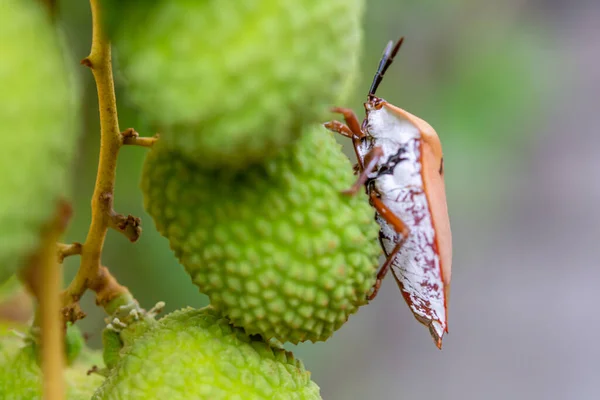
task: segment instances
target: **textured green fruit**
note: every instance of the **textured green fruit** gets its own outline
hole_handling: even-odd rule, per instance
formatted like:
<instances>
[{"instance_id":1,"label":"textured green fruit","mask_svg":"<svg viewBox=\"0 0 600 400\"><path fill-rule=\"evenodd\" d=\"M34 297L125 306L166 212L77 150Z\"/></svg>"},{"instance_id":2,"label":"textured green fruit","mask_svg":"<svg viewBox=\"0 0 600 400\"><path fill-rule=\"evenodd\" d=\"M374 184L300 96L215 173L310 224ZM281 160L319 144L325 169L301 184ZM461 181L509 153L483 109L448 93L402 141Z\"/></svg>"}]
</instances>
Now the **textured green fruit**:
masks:
<instances>
[{"instance_id":1,"label":"textured green fruit","mask_svg":"<svg viewBox=\"0 0 600 400\"><path fill-rule=\"evenodd\" d=\"M13 335L0 337L0 399L23 400L42 399L42 376L40 368L36 360L36 353L35 348L31 343L24 345L22 340ZM67 395L66 400L88 400L104 379L97 375L87 375L87 371L94 365L101 365L101 355L85 348L73 363L65 369L65 376Z\"/></svg>"},{"instance_id":2,"label":"textured green fruit","mask_svg":"<svg viewBox=\"0 0 600 400\"><path fill-rule=\"evenodd\" d=\"M25 257L37 247L42 225L49 220L56 207L59 196L68 193L69 167L73 158L76 141L75 115L77 110L74 82L63 55L60 40L51 24L42 2L35 0L0 0L0 37L2 41L2 60L0 64L0 132L2 139L0 150L0 243L0 282L4 281L24 263Z\"/></svg>"},{"instance_id":3,"label":"textured green fruit","mask_svg":"<svg viewBox=\"0 0 600 400\"><path fill-rule=\"evenodd\" d=\"M124 349L122 359L112 371L108 378L92 399L200 399L287 399L320 399L319 388L310 378L301 361L295 359L291 353L247 335L242 329L232 327L227 320L219 316L211 307L200 310L186 309L172 313L159 321L158 327L148 330Z\"/></svg>"},{"instance_id":4,"label":"textured green fruit","mask_svg":"<svg viewBox=\"0 0 600 400\"><path fill-rule=\"evenodd\" d=\"M298 136L301 127L309 123L321 121L330 106L339 102L356 70L361 38L361 18L364 0L259 0L248 2L170 0L158 2L150 8L127 6L114 36L120 63L131 100L159 124L163 140L208 166L239 167L261 159Z\"/></svg>"},{"instance_id":5,"label":"textured green fruit","mask_svg":"<svg viewBox=\"0 0 600 400\"><path fill-rule=\"evenodd\" d=\"M173 250L201 291L210 297L212 305L221 311L237 326L243 327L248 333L290 342L327 340L366 299L367 293L374 283L379 253L378 228L367 200L363 194L351 197L340 194L354 182L351 165L330 133L320 126L304 133L298 142L282 151L263 165L256 165L242 172L205 170L181 158L180 154L168 150L158 144L150 153L144 167L142 186L145 196L145 207L153 218L160 233L167 237Z\"/></svg>"}]
</instances>

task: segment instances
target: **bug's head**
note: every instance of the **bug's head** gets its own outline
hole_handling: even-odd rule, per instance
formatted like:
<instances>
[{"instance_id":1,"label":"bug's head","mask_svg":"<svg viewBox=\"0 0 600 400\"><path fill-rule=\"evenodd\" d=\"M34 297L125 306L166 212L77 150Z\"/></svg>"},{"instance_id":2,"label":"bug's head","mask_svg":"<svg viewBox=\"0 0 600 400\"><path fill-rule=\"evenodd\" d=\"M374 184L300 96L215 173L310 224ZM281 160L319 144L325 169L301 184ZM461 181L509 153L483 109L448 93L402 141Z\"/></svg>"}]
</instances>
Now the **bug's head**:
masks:
<instances>
[{"instance_id":1,"label":"bug's head","mask_svg":"<svg viewBox=\"0 0 600 400\"><path fill-rule=\"evenodd\" d=\"M367 101L365 104L365 110L368 111L381 108L382 104L385 101L375 96L377 89L382 81L386 71L392 63L402 44L405 37L401 37L394 46L393 41L388 42L383 54L369 90Z\"/></svg>"}]
</instances>

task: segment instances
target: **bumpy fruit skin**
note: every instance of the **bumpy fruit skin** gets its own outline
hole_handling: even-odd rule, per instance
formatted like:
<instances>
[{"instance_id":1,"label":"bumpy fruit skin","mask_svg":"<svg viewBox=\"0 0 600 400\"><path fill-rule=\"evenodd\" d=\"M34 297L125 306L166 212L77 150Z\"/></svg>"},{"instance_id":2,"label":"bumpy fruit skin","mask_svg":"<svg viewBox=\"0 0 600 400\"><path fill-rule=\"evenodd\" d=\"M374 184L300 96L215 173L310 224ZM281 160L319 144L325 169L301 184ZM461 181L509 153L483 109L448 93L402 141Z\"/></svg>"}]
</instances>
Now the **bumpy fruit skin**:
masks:
<instances>
[{"instance_id":1,"label":"bumpy fruit skin","mask_svg":"<svg viewBox=\"0 0 600 400\"><path fill-rule=\"evenodd\" d=\"M149 330L123 350L122 359L93 397L94 400L125 399L241 399L307 399L320 399L319 388L310 378L301 361L295 359L291 353L247 335L242 329L234 328L211 307L198 310L186 309L172 313L159 321L158 327Z\"/></svg>"},{"instance_id":2,"label":"bumpy fruit skin","mask_svg":"<svg viewBox=\"0 0 600 400\"><path fill-rule=\"evenodd\" d=\"M260 160L296 137L305 124L321 121L331 105L339 103L357 69L361 37L361 19L364 0L259 0L248 2L212 0L171 0L156 2L151 8L127 6L114 36L120 67L126 82L130 99L158 123L164 141L207 166L241 167Z\"/></svg>"},{"instance_id":3,"label":"bumpy fruit skin","mask_svg":"<svg viewBox=\"0 0 600 400\"><path fill-rule=\"evenodd\" d=\"M26 258L37 246L42 225L49 219L56 208L58 197L69 192L69 169L74 153L76 138L77 89L70 70L62 52L61 41L51 23L42 2L34 0L1 0L0 5L0 37L2 41L2 60L0 64L0 135L3 141L0 150L0 283L3 282L23 264Z\"/></svg>"},{"instance_id":4,"label":"bumpy fruit skin","mask_svg":"<svg viewBox=\"0 0 600 400\"><path fill-rule=\"evenodd\" d=\"M237 173L221 170L205 170L183 159L180 155L157 144L146 159L142 182L146 208L154 220L159 232L169 239L171 247L200 290L209 296L213 306L224 313L235 325L242 327L250 334L260 334L266 339L274 338L283 342L322 341L330 337L366 300L367 293L374 283L378 262L378 228L367 200L363 194L352 197L339 193L354 182L351 165L330 133L320 126L303 133L301 139L265 163Z\"/></svg>"},{"instance_id":5,"label":"bumpy fruit skin","mask_svg":"<svg viewBox=\"0 0 600 400\"><path fill-rule=\"evenodd\" d=\"M41 370L36 361L36 352L32 344L23 345L22 339L15 339L14 335L0 337L0 399L23 400L42 399L42 377ZM85 348L79 355L76 361L65 369L65 375L67 400L88 400L97 388L102 384L103 378L97 375L87 375L87 371L94 365L101 365L101 355Z\"/></svg>"}]
</instances>

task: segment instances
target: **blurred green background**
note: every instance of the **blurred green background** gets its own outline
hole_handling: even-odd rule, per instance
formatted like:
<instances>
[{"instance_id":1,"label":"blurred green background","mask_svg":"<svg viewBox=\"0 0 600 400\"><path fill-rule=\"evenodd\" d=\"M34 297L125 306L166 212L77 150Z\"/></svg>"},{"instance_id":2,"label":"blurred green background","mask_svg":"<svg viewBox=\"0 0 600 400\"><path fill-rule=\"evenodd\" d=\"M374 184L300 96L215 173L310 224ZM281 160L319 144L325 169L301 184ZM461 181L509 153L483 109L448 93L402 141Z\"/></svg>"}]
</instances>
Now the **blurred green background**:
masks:
<instances>
[{"instance_id":1,"label":"blurred green background","mask_svg":"<svg viewBox=\"0 0 600 400\"><path fill-rule=\"evenodd\" d=\"M364 22L365 35L361 77L349 104L362 117L362 105L385 42L404 34L406 41L377 94L428 121L437 130L444 146L448 199L454 238L454 265L448 336L441 352L435 348L425 328L414 320L392 278L387 279L378 298L360 311L326 343L289 346L305 363L327 399L596 399L599 387L596 360L600 355L594 334L600 326L593 304L598 301L598 255L599 219L594 209L600 198L598 151L600 140L596 131L600 56L600 8L597 1L509 0L503 2L467 0L439 1L368 0ZM145 148L124 148L119 156L115 210L142 217L144 230L140 241L133 245L115 232L109 232L103 260L121 282L130 288L143 307L149 308L160 300L166 301L168 311L189 305L199 307L208 304L173 256L166 241L157 234L149 216L143 211L139 180ZM80 73L85 84L84 133L76 173L75 216L66 241L83 241L87 231L98 152L99 129L95 88L91 74L82 66ZM61 15L76 59L87 56L91 38L89 5L86 1L61 0ZM82 304L89 317L80 322L94 346L99 346L103 317L87 294ZM145 137L154 134L127 103L118 85L120 128L134 127ZM66 279L72 278L79 260L75 256L65 262Z\"/></svg>"}]
</instances>

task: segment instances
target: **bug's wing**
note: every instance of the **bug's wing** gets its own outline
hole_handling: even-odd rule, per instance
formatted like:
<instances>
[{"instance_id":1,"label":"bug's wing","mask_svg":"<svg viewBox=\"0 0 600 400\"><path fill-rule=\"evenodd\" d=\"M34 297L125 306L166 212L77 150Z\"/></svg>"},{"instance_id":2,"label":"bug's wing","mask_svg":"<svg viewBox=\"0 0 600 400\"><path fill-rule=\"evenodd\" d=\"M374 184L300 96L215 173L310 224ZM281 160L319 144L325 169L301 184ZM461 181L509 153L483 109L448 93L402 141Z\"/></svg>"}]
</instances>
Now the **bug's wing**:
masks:
<instances>
[{"instance_id":1,"label":"bug's wing","mask_svg":"<svg viewBox=\"0 0 600 400\"><path fill-rule=\"evenodd\" d=\"M431 148L427 143L423 143L423 179L432 219L436 235L436 246L440 259L444 284L449 287L451 278L452 246L452 241L449 217L448 213L443 172L440 174L440 164L432 160L428 162L427 157L431 152Z\"/></svg>"},{"instance_id":2,"label":"bug's wing","mask_svg":"<svg viewBox=\"0 0 600 400\"><path fill-rule=\"evenodd\" d=\"M438 135L429 123L400 108L386 102L384 106L401 118L406 119L415 125L421 134L420 159L422 181L428 204L435 233L435 247L440 259L444 284L449 288L451 277L452 249L452 241L445 189L445 185L442 164L442 146Z\"/></svg>"},{"instance_id":3,"label":"bug's wing","mask_svg":"<svg viewBox=\"0 0 600 400\"><path fill-rule=\"evenodd\" d=\"M395 182L387 186L385 184L390 179L387 175L380 177L380 188L387 206L409 227L411 233L391 264L391 268L407 303L418 320L428 327L436 345L440 348L443 334L448 331L447 324L447 303L449 291L452 252L450 228L447 209L443 176L441 144L437 135L431 126L424 121L401 109L384 102L385 107L397 118L412 123L420 133L420 139L406 143L403 163L394 169ZM381 241L386 253L390 254L399 238L380 217L378 221L382 227Z\"/></svg>"},{"instance_id":4,"label":"bug's wing","mask_svg":"<svg viewBox=\"0 0 600 400\"><path fill-rule=\"evenodd\" d=\"M392 261L391 268L404 298L416 319L427 327L436 345L441 348L442 338L447 329L446 294L446 286L443 281L440 259L436 252L435 237L430 214L427 206L425 193L419 188L410 188L406 195L398 205L406 206L405 211L398 214L412 231L403 246ZM380 238L386 254L390 254L395 244L400 238L393 232L391 227L384 227L387 223L378 215L378 221L382 226Z\"/></svg>"}]
</instances>

